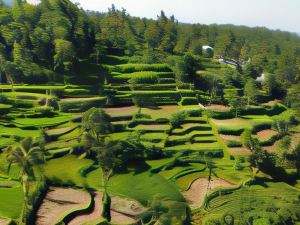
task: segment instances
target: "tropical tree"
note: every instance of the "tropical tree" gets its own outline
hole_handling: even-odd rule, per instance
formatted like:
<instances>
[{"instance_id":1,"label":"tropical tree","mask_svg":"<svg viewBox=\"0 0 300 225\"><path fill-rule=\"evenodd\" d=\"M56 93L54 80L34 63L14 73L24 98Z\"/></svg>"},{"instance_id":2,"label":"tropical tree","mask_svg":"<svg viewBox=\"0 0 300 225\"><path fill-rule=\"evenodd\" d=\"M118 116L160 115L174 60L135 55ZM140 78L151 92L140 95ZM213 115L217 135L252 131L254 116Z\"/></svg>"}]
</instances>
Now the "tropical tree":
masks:
<instances>
[{"instance_id":1,"label":"tropical tree","mask_svg":"<svg viewBox=\"0 0 300 225\"><path fill-rule=\"evenodd\" d=\"M235 117L238 117L240 114L242 110L245 106L245 99L241 97L237 96L239 97L233 98L230 100L229 104L231 107L231 109L234 113Z\"/></svg>"},{"instance_id":2,"label":"tropical tree","mask_svg":"<svg viewBox=\"0 0 300 225\"><path fill-rule=\"evenodd\" d=\"M247 103L249 106L251 102L256 102L258 93L258 88L257 90L256 84L254 79L248 79L248 80L245 85L244 90L244 94L247 99Z\"/></svg>"},{"instance_id":3,"label":"tropical tree","mask_svg":"<svg viewBox=\"0 0 300 225\"><path fill-rule=\"evenodd\" d=\"M286 164L287 158L288 153L291 146L291 138L290 136L286 136L282 138L278 143L276 154L276 163L277 165L282 167L283 166Z\"/></svg>"},{"instance_id":4,"label":"tropical tree","mask_svg":"<svg viewBox=\"0 0 300 225\"><path fill-rule=\"evenodd\" d=\"M115 144L112 142L107 142L106 140L113 129L110 116L101 109L92 108L85 112L82 119L82 123L83 133L82 138L84 146L88 151L92 151L95 155L95 159L101 168L102 178L102 183L104 190L102 202L103 202L104 208L101 215L109 221L110 219L110 200L109 196L107 192L107 185L109 180L112 175L113 169L115 166L114 148L113 148Z\"/></svg>"},{"instance_id":5,"label":"tropical tree","mask_svg":"<svg viewBox=\"0 0 300 225\"><path fill-rule=\"evenodd\" d=\"M39 164L44 163L44 153L43 148L39 142L34 142L33 137L27 137L21 141L20 145L14 148L11 146L6 149L8 164L9 162L8 169L9 172L12 164L17 164L20 168L20 174L21 182L23 187L24 199L24 205L22 215L22 219L24 223L26 223L27 209L30 204L29 198L30 182L36 178L34 170L34 166Z\"/></svg>"}]
</instances>

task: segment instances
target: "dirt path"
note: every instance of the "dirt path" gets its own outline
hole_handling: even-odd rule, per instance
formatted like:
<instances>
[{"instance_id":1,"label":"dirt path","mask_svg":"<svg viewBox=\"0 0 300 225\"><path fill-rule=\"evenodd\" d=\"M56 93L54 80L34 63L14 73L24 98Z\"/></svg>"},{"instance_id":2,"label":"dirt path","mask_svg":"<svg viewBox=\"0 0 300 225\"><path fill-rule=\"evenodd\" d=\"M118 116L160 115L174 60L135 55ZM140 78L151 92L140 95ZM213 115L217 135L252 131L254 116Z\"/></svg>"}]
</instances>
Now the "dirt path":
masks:
<instances>
[{"instance_id":1,"label":"dirt path","mask_svg":"<svg viewBox=\"0 0 300 225\"><path fill-rule=\"evenodd\" d=\"M183 195L192 209L200 207L200 206L204 199L207 192L217 187L229 187L233 185L224 180L217 178L211 180L210 185L208 188L208 183L209 183L207 178L199 178L192 183L188 191L183 192Z\"/></svg>"},{"instance_id":2,"label":"dirt path","mask_svg":"<svg viewBox=\"0 0 300 225\"><path fill-rule=\"evenodd\" d=\"M0 225L7 225L9 221L9 219L0 218Z\"/></svg>"},{"instance_id":3,"label":"dirt path","mask_svg":"<svg viewBox=\"0 0 300 225\"><path fill-rule=\"evenodd\" d=\"M99 219L101 219L101 215L103 207L102 206L102 199L103 193L101 192L97 192L94 197L95 205L95 206L92 212L80 215L76 217L67 224L70 225L76 225L83 224L87 222L90 222L95 221Z\"/></svg>"},{"instance_id":4,"label":"dirt path","mask_svg":"<svg viewBox=\"0 0 300 225\"><path fill-rule=\"evenodd\" d=\"M59 220L61 216L76 209L83 207L90 202L90 197L89 193L69 188L52 188L47 194L42 204L37 213L36 225L53 225Z\"/></svg>"}]
</instances>

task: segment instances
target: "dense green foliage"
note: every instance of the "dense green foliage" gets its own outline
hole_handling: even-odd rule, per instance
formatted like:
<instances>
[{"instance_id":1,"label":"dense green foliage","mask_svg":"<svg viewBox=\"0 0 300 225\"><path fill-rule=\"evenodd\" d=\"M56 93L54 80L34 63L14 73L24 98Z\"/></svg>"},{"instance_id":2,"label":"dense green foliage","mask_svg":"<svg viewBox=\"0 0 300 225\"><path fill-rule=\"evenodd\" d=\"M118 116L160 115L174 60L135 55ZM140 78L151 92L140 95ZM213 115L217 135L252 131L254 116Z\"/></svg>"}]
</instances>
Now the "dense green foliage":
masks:
<instances>
[{"instance_id":1,"label":"dense green foliage","mask_svg":"<svg viewBox=\"0 0 300 225\"><path fill-rule=\"evenodd\" d=\"M27 220L27 224L32 224L48 187L67 187L91 192L92 196L98 192L103 192L102 205L104 209L95 224L102 220L113 221L116 204L114 197L135 201L145 207L145 212L130 217L148 224L191 224L191 219L197 224L299 224L300 150L299 102L300 56L300 38L292 33L240 26L188 24L179 23L173 15L169 19L162 10L156 20L132 17L124 9L119 10L112 6L107 13L85 11L68 0L43 0L37 5L31 5L22 0L16 0L13 7L8 7L0 1L0 81L1 85L0 106L0 219ZM66 223L71 219L86 212L74 210L62 215ZM217 61L220 56L236 62L237 66ZM95 207L92 202L86 210L90 213ZM203 45L210 45L212 49L204 50ZM119 211L122 216L128 216L126 212Z\"/></svg>"}]
</instances>

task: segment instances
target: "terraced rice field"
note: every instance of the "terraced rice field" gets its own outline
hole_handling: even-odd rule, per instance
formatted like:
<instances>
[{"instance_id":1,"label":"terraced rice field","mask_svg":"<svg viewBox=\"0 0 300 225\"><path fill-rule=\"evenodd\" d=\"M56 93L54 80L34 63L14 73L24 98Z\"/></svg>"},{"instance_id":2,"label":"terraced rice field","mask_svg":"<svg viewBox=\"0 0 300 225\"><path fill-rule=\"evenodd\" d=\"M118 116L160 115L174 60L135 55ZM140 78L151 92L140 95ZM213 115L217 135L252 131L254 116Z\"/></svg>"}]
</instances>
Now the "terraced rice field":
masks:
<instances>
[{"instance_id":1,"label":"terraced rice field","mask_svg":"<svg viewBox=\"0 0 300 225\"><path fill-rule=\"evenodd\" d=\"M252 185L249 187L245 187L231 193L224 195L220 195L214 198L208 202L207 209L209 213L207 218L220 218L225 213L231 214L234 218L237 223L243 218L241 214L244 210L248 210L248 213L254 215L266 213L267 214L268 208L281 207L284 205L287 207L291 207L299 211L300 207L295 201L299 192L299 190L288 185L280 182L276 183L262 181L260 185ZM279 196L278 193L282 193Z\"/></svg>"},{"instance_id":2,"label":"terraced rice field","mask_svg":"<svg viewBox=\"0 0 300 225\"><path fill-rule=\"evenodd\" d=\"M207 193L218 187L221 188L231 187L233 185L228 182L224 180L218 178L214 178L210 181L206 178L200 178L193 181L188 190L183 192L183 196L187 199L188 204L190 205L191 209L199 208L205 197Z\"/></svg>"},{"instance_id":3,"label":"terraced rice field","mask_svg":"<svg viewBox=\"0 0 300 225\"><path fill-rule=\"evenodd\" d=\"M91 200L91 196L86 192L69 188L52 188L47 194L42 204L37 213L36 225L48 225L55 224L61 221L67 215L76 210L84 209L89 206Z\"/></svg>"},{"instance_id":4,"label":"terraced rice field","mask_svg":"<svg viewBox=\"0 0 300 225\"><path fill-rule=\"evenodd\" d=\"M103 193L102 192L98 192L93 196L94 200L94 205L93 209L89 212L87 213L83 213L77 216L71 220L68 224L69 225L75 225L82 224L90 222L95 222L93 221L101 220L101 214L103 209L102 202Z\"/></svg>"}]
</instances>

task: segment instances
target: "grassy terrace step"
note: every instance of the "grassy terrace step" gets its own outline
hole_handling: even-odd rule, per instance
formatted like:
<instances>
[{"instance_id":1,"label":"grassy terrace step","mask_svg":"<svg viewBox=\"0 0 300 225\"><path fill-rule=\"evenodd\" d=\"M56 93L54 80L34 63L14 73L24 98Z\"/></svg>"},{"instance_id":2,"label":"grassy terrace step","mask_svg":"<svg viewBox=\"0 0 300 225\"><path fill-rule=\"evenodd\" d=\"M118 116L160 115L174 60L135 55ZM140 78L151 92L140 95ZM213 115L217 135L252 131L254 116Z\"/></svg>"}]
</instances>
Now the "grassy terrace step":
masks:
<instances>
[{"instance_id":1,"label":"grassy terrace step","mask_svg":"<svg viewBox=\"0 0 300 225\"><path fill-rule=\"evenodd\" d=\"M184 128L177 128L172 130L172 134L177 135L184 135L189 133L193 131L211 131L212 129L209 124L200 124L202 125L198 125Z\"/></svg>"},{"instance_id":2,"label":"grassy terrace step","mask_svg":"<svg viewBox=\"0 0 300 225\"><path fill-rule=\"evenodd\" d=\"M92 107L102 107L106 103L107 99L106 97L93 97L91 98L72 98L62 99L59 103L60 110L63 112L73 112L73 113L86 111L88 109Z\"/></svg>"},{"instance_id":3,"label":"grassy terrace step","mask_svg":"<svg viewBox=\"0 0 300 225\"><path fill-rule=\"evenodd\" d=\"M116 65L113 69L112 71L114 72L127 73L132 73L138 71L146 71L165 72L172 72L172 71L167 64L122 64L120 65Z\"/></svg>"},{"instance_id":4,"label":"grassy terrace step","mask_svg":"<svg viewBox=\"0 0 300 225\"><path fill-rule=\"evenodd\" d=\"M219 157L223 157L223 151L221 147L218 142L213 142L215 143L196 143L192 144L186 143L183 145L178 145L164 148L165 151L193 151L206 152L206 154L212 154L212 156Z\"/></svg>"},{"instance_id":5,"label":"grassy terrace step","mask_svg":"<svg viewBox=\"0 0 300 225\"><path fill-rule=\"evenodd\" d=\"M156 143L158 143L166 139L168 135L165 133L159 132L156 132L152 133L148 133L141 135L141 139L142 141L146 141Z\"/></svg>"},{"instance_id":6,"label":"grassy terrace step","mask_svg":"<svg viewBox=\"0 0 300 225\"><path fill-rule=\"evenodd\" d=\"M0 136L5 137L16 136L20 137L24 137L31 136L36 137L40 135L40 131L37 129L22 129L18 127L13 127L1 126L0 124Z\"/></svg>"}]
</instances>

